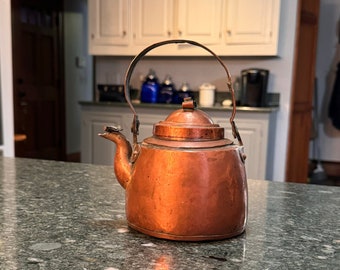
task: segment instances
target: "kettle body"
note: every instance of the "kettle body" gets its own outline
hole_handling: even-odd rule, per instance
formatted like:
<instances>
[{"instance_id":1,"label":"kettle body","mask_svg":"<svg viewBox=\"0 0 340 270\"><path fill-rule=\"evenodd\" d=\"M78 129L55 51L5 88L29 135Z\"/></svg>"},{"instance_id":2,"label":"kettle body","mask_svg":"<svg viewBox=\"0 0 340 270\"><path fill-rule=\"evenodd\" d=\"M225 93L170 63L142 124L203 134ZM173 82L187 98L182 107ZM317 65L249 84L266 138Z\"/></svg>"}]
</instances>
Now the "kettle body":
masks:
<instances>
[{"instance_id":1,"label":"kettle body","mask_svg":"<svg viewBox=\"0 0 340 270\"><path fill-rule=\"evenodd\" d=\"M223 146L215 148L181 150L171 147L160 147L146 141L141 144L140 155L136 162L132 177L133 181L126 188L126 215L129 226L139 231L156 237L174 240L191 241L214 240L228 238L238 235L244 231L247 217L247 187L244 163L238 146Z\"/></svg>"}]
</instances>

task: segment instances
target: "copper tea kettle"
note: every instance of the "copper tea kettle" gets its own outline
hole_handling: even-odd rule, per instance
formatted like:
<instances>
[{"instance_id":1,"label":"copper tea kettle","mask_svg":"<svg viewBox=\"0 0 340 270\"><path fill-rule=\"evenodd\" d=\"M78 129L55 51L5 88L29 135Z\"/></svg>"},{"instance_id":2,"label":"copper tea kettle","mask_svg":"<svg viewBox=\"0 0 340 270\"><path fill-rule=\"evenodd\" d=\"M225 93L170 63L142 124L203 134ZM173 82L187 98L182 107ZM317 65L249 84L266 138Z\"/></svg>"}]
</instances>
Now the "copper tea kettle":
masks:
<instances>
[{"instance_id":1,"label":"copper tea kettle","mask_svg":"<svg viewBox=\"0 0 340 270\"><path fill-rule=\"evenodd\" d=\"M126 192L126 215L129 226L138 231L155 237L174 240L195 241L223 239L238 235L244 231L247 219L247 183L244 163L245 157L243 150L242 141L233 119L236 112L234 93L229 72L219 57L208 48L196 42L188 40L167 40L149 46L133 59L127 71L125 79L125 96L134 116L131 130L133 134L133 145L131 146L118 127L106 127L105 132L99 135L114 142L117 146L114 161L114 170L117 179ZM190 97L182 102L182 108L171 113L164 121L154 124L153 135L140 143L137 139L139 124L138 116L130 100L129 91L129 81L134 68L138 61L152 49L170 43L186 43L203 48L215 57L227 73L227 86L232 96L233 108L230 120L234 137L238 139L238 145L234 144L231 140L224 138L224 128L214 123L206 113L196 108L195 103Z\"/></svg>"}]
</instances>

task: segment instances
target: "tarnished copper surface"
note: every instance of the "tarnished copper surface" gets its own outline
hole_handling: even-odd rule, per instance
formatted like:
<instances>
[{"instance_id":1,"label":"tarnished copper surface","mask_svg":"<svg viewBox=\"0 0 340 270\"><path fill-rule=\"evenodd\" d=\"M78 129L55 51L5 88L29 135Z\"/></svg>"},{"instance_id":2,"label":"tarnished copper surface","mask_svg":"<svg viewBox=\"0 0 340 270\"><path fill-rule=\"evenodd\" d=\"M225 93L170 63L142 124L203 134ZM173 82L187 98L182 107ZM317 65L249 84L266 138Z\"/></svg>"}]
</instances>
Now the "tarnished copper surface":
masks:
<instances>
[{"instance_id":1,"label":"tarnished copper surface","mask_svg":"<svg viewBox=\"0 0 340 270\"><path fill-rule=\"evenodd\" d=\"M154 125L153 133L156 137L169 139L172 140L188 140L188 139L197 141L212 140L218 140L224 138L224 129L218 125L213 123L212 119L204 112L193 107L194 101L192 100L186 100L182 105L182 109L177 110L170 114L165 120L158 123ZM191 104L190 109L186 108Z\"/></svg>"},{"instance_id":2,"label":"tarnished copper surface","mask_svg":"<svg viewBox=\"0 0 340 270\"><path fill-rule=\"evenodd\" d=\"M240 234L245 228L247 213L247 187L244 166L237 146L228 146L217 148L195 149L184 150L168 148L161 148L150 145L143 144L138 159L135 164L135 168L132 173L132 181L126 186L126 212L129 225L135 229L147 234L166 239L193 241L219 239L230 237Z\"/></svg>"},{"instance_id":3,"label":"tarnished copper surface","mask_svg":"<svg viewBox=\"0 0 340 270\"><path fill-rule=\"evenodd\" d=\"M142 143L142 145L145 143L159 146L163 146L181 148L202 148L202 149L206 148L215 147L219 147L228 145L232 145L233 143L232 141L228 139L214 140L200 141L198 144L196 141L192 140L191 141L185 140L187 141L179 140L171 140L161 139L154 137L150 137L145 139Z\"/></svg>"}]
</instances>

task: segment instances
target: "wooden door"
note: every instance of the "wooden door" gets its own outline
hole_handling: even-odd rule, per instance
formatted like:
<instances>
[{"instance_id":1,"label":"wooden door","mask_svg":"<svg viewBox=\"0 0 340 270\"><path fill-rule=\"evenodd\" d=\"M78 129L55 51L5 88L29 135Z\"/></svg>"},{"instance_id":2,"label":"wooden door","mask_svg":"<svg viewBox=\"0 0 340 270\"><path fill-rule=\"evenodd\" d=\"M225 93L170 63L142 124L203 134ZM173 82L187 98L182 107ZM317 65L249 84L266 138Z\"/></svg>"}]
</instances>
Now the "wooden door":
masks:
<instances>
[{"instance_id":1,"label":"wooden door","mask_svg":"<svg viewBox=\"0 0 340 270\"><path fill-rule=\"evenodd\" d=\"M60 17L61 1L55 0L12 0L12 30L13 52L13 79L14 103L15 151L16 157L23 157L61 160L65 159L65 119L62 56L61 21Z\"/></svg>"},{"instance_id":2,"label":"wooden door","mask_svg":"<svg viewBox=\"0 0 340 270\"><path fill-rule=\"evenodd\" d=\"M306 183L308 179L309 144L312 125L312 108L315 74L317 40L319 9L319 0L300 0L297 27L297 35L295 57L293 85L292 92L289 130L287 159L286 166L286 181Z\"/></svg>"}]
</instances>

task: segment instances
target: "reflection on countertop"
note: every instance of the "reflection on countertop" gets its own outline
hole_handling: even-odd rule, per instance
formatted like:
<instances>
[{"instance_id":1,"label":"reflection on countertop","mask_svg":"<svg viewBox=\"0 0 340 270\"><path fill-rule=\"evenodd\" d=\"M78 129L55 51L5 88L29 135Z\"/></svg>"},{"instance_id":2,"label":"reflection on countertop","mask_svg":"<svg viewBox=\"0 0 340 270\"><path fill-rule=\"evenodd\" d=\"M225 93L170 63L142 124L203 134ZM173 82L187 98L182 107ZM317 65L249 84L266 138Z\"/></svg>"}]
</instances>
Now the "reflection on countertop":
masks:
<instances>
[{"instance_id":1,"label":"reflection on countertop","mask_svg":"<svg viewBox=\"0 0 340 270\"><path fill-rule=\"evenodd\" d=\"M248 180L249 192L249 214L246 232L237 237L220 241L200 242L176 242L157 239L134 231L127 226L124 208L124 191L115 179L112 166L107 166L28 159L0 157L0 269L175 269L338 269L340 258L339 204L340 188L336 187L274 182L259 180Z\"/></svg>"}]
</instances>

